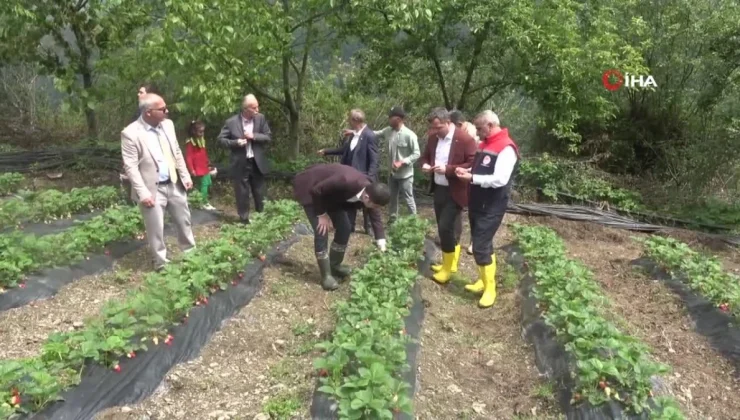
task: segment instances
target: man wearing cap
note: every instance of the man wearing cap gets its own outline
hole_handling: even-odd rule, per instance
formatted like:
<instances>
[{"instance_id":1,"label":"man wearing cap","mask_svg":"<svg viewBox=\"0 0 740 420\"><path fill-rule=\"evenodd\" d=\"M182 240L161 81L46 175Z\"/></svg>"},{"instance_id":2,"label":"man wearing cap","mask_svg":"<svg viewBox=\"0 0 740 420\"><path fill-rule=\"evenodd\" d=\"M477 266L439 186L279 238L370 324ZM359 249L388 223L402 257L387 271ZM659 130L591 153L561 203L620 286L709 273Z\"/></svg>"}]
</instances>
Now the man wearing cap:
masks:
<instances>
[{"instance_id":1,"label":"man wearing cap","mask_svg":"<svg viewBox=\"0 0 740 420\"><path fill-rule=\"evenodd\" d=\"M414 171L413 166L420 156L420 150L417 135L403 123L406 115L402 107L396 106L389 111L389 126L375 133L378 138L387 141L389 149L389 160L390 170L389 185L391 197L389 207L389 223L393 223L398 218L399 202L399 194L411 214L416 214L416 207L413 192Z\"/></svg>"}]
</instances>

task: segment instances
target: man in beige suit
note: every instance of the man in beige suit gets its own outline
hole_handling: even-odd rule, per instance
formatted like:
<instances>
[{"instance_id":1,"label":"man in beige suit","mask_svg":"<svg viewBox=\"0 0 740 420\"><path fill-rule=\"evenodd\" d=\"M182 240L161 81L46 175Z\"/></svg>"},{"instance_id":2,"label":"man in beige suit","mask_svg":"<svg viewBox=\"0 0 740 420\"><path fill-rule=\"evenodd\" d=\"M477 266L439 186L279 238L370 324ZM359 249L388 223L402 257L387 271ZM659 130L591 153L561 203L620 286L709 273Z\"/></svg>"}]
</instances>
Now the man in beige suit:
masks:
<instances>
[{"instance_id":1,"label":"man in beige suit","mask_svg":"<svg viewBox=\"0 0 740 420\"><path fill-rule=\"evenodd\" d=\"M149 245L153 254L155 269L160 270L167 262L164 238L164 210L169 212L176 228L179 244L185 253L195 248L186 191L192 188L192 182L176 137L174 126L171 120L167 119L168 113L165 101L157 94L146 94L139 101L141 115L139 119L127 126L121 133L121 146L125 172L131 183L132 199L138 203L144 220Z\"/></svg>"}]
</instances>

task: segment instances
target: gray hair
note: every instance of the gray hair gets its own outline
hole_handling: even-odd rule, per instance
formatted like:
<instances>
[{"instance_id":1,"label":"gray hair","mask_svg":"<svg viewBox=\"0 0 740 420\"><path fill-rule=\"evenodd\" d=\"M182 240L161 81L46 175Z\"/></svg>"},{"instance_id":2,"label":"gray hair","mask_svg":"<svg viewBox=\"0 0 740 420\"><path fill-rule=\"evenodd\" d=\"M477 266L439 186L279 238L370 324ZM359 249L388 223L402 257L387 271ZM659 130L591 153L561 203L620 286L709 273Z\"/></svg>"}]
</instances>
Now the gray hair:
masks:
<instances>
[{"instance_id":1,"label":"gray hair","mask_svg":"<svg viewBox=\"0 0 740 420\"><path fill-rule=\"evenodd\" d=\"M143 113L151 108L161 99L159 95L147 93L140 99L138 104L140 113Z\"/></svg>"},{"instance_id":2,"label":"gray hair","mask_svg":"<svg viewBox=\"0 0 740 420\"><path fill-rule=\"evenodd\" d=\"M242 106L243 106L249 103L258 103L257 99L252 93L245 95L242 102Z\"/></svg>"},{"instance_id":3,"label":"gray hair","mask_svg":"<svg viewBox=\"0 0 740 420\"><path fill-rule=\"evenodd\" d=\"M352 109L349 113L350 119L355 122L365 122L365 114L362 110L358 109Z\"/></svg>"},{"instance_id":4,"label":"gray hair","mask_svg":"<svg viewBox=\"0 0 740 420\"><path fill-rule=\"evenodd\" d=\"M490 110L485 110L477 115L476 120L480 120L486 124L491 124L495 126L500 126L500 122L499 118L496 113Z\"/></svg>"},{"instance_id":5,"label":"gray hair","mask_svg":"<svg viewBox=\"0 0 740 420\"><path fill-rule=\"evenodd\" d=\"M450 122L450 113L446 109L442 107L438 107L433 109L427 116L427 121L430 123L434 121L435 119L439 119L441 123L446 123Z\"/></svg>"}]
</instances>

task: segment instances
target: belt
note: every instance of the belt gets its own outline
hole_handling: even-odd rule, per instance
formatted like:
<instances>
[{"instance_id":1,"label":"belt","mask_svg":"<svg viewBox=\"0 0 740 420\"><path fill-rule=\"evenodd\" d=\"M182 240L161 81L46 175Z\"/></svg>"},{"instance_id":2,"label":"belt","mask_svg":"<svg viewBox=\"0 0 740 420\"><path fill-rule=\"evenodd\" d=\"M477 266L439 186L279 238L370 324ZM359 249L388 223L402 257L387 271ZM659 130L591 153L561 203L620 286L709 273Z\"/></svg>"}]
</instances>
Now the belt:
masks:
<instances>
[{"instance_id":1,"label":"belt","mask_svg":"<svg viewBox=\"0 0 740 420\"><path fill-rule=\"evenodd\" d=\"M166 179L168 180L164 181L157 182L157 185L166 185L171 184L171 179Z\"/></svg>"}]
</instances>

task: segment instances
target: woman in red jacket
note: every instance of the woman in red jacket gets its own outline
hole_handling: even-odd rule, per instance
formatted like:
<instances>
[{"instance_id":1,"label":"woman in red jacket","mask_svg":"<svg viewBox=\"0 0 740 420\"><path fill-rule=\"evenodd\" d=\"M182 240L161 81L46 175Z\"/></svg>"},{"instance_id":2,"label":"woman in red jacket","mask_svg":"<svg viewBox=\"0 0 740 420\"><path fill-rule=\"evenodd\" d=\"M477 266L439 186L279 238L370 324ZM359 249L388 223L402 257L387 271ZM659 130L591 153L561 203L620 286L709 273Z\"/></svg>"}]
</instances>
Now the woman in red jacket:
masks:
<instances>
[{"instance_id":1,"label":"woman in red jacket","mask_svg":"<svg viewBox=\"0 0 740 420\"><path fill-rule=\"evenodd\" d=\"M204 137L205 125L202 121L195 120L190 123L188 130L189 137L186 141L186 164L196 186L206 203L203 207L208 210L216 210L208 201L208 194L209 188L212 184L211 176L216 174L216 169L209 168L209 159L207 154L205 141Z\"/></svg>"}]
</instances>

